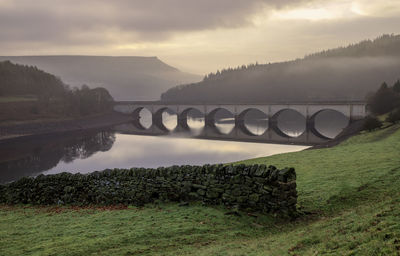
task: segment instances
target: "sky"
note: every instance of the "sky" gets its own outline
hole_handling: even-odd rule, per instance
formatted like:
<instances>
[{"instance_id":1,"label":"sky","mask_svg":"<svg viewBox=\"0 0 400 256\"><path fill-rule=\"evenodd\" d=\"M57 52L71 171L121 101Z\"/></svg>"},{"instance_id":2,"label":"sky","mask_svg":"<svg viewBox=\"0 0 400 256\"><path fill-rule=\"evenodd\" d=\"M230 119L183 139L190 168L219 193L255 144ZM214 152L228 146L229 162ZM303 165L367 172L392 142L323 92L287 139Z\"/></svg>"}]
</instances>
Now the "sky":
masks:
<instances>
[{"instance_id":1,"label":"sky","mask_svg":"<svg viewBox=\"0 0 400 256\"><path fill-rule=\"evenodd\" d=\"M253 63L266 63L296 59L308 54L326 49L343 46L366 39L372 39L384 34L400 34L400 0L165 0L0 0L0 55L96 55L119 56L156 56L165 62L184 71L202 75L221 69Z\"/></svg>"}]
</instances>

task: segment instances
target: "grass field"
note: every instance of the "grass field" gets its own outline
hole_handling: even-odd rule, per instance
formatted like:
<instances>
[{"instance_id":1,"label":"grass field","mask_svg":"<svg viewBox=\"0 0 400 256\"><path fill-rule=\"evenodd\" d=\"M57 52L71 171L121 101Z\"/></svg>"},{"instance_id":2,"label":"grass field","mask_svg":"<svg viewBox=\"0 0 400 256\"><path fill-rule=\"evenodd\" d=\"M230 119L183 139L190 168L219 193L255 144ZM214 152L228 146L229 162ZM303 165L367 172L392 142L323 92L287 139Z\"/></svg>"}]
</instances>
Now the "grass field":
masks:
<instances>
[{"instance_id":1,"label":"grass field","mask_svg":"<svg viewBox=\"0 0 400 256\"><path fill-rule=\"evenodd\" d=\"M296 168L299 197L298 206L304 212L303 216L294 221L284 220L262 215L255 217L241 212L241 216L225 215L228 210L221 207L207 207L197 204L181 207L176 204L152 204L142 208L130 207L123 209L106 209L100 208L82 209L76 208L5 206L0 207L0 255L400 255L400 124L377 131L356 136L333 148L305 151L243 161L243 163L262 163L275 165L281 167L292 166Z\"/></svg>"}]
</instances>

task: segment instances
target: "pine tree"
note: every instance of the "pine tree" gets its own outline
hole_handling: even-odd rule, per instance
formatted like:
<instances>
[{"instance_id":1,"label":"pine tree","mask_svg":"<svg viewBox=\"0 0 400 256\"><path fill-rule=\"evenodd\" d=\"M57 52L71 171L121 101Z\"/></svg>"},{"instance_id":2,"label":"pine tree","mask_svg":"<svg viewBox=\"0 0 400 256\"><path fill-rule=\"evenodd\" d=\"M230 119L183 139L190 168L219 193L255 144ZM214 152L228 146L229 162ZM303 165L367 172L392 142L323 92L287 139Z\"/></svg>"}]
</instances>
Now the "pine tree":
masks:
<instances>
[{"instance_id":1,"label":"pine tree","mask_svg":"<svg viewBox=\"0 0 400 256\"><path fill-rule=\"evenodd\" d=\"M378 90L383 91L388 89L388 86L386 82L383 82L381 85L380 89Z\"/></svg>"},{"instance_id":2,"label":"pine tree","mask_svg":"<svg viewBox=\"0 0 400 256\"><path fill-rule=\"evenodd\" d=\"M374 95L368 99L368 104L373 114L378 114L378 115L387 113L391 111L399 105L400 97L397 93L395 93L393 89L388 87L388 85L384 82Z\"/></svg>"},{"instance_id":3,"label":"pine tree","mask_svg":"<svg viewBox=\"0 0 400 256\"><path fill-rule=\"evenodd\" d=\"M400 93L400 80L396 80L398 81L393 85L393 91L397 92L395 93Z\"/></svg>"}]
</instances>

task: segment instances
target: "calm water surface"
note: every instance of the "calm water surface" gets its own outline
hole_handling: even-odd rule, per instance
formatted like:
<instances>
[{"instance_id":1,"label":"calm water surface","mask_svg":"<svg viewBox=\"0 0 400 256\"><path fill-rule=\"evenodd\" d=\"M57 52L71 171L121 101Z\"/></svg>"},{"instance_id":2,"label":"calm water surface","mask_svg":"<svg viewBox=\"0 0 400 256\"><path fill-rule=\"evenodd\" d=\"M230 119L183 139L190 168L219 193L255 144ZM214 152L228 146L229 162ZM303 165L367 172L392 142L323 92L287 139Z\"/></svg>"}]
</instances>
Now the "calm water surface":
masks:
<instances>
[{"instance_id":1,"label":"calm water surface","mask_svg":"<svg viewBox=\"0 0 400 256\"><path fill-rule=\"evenodd\" d=\"M7 144L0 144L0 183L6 183L27 176L34 176L40 174L53 174L61 172L84 173L110 168L155 167L188 164L197 165L232 162L252 158L302 150L308 147L302 146L269 144L197 139L189 137L200 134L205 123L203 114L194 112L188 114L187 123L191 130L190 134L174 134L166 136L149 136L120 134L113 129L101 131L76 133L67 135L27 139ZM316 121L316 126L319 131L329 137L334 137L347 125L348 120L329 112L325 116L321 115ZM289 112L281 115L277 125L283 132L291 136L298 136L304 131L305 121L303 117ZM268 118L262 113L249 113L250 118L245 118L244 124L248 131L256 135L262 135L268 127ZM216 115L215 126L223 133L228 133L233 129L235 124L233 116L228 112L221 112ZM169 130L173 130L177 124L177 116L172 113L163 113L163 123ZM141 113L141 123L144 128L151 127L151 113Z\"/></svg>"},{"instance_id":2,"label":"calm water surface","mask_svg":"<svg viewBox=\"0 0 400 256\"><path fill-rule=\"evenodd\" d=\"M89 172L95 170L102 170L106 168L155 167L186 164L197 165L231 162L256 157L266 156L280 153L297 151L307 148L303 146L293 146L256 143L249 143L225 141L218 141L186 138L182 137L156 136L147 136L116 134L114 144L111 149L105 152L98 152L85 159L77 159L69 163L63 161L59 162L56 166L44 172L44 174L53 174L61 171L76 172Z\"/></svg>"},{"instance_id":3,"label":"calm water surface","mask_svg":"<svg viewBox=\"0 0 400 256\"><path fill-rule=\"evenodd\" d=\"M45 139L33 139L0 146L0 183L6 183L27 176L35 176L41 174L53 174L61 172L84 173L110 168L153 167L188 164L197 165L232 162L255 157L267 156L280 153L297 151L307 148L303 146L282 145L225 141L202 140L179 136L147 136L119 134L113 131L88 132L54 137Z\"/></svg>"}]
</instances>

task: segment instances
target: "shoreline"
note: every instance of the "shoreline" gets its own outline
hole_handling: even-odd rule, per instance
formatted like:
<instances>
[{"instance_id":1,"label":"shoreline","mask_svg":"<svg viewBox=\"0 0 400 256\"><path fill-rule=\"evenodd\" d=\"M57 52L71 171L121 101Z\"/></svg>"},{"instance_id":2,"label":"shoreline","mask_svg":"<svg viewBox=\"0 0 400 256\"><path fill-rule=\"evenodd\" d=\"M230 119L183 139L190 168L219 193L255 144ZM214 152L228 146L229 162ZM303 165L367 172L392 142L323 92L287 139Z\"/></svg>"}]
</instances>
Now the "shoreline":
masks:
<instances>
[{"instance_id":1,"label":"shoreline","mask_svg":"<svg viewBox=\"0 0 400 256\"><path fill-rule=\"evenodd\" d=\"M58 134L99 129L111 127L116 125L129 122L133 120L132 116L116 112L113 111L99 115L77 119L67 120L51 121L43 123L34 121L20 124L4 125L0 125L0 143L6 143L18 140L41 136L56 135Z\"/></svg>"}]
</instances>

